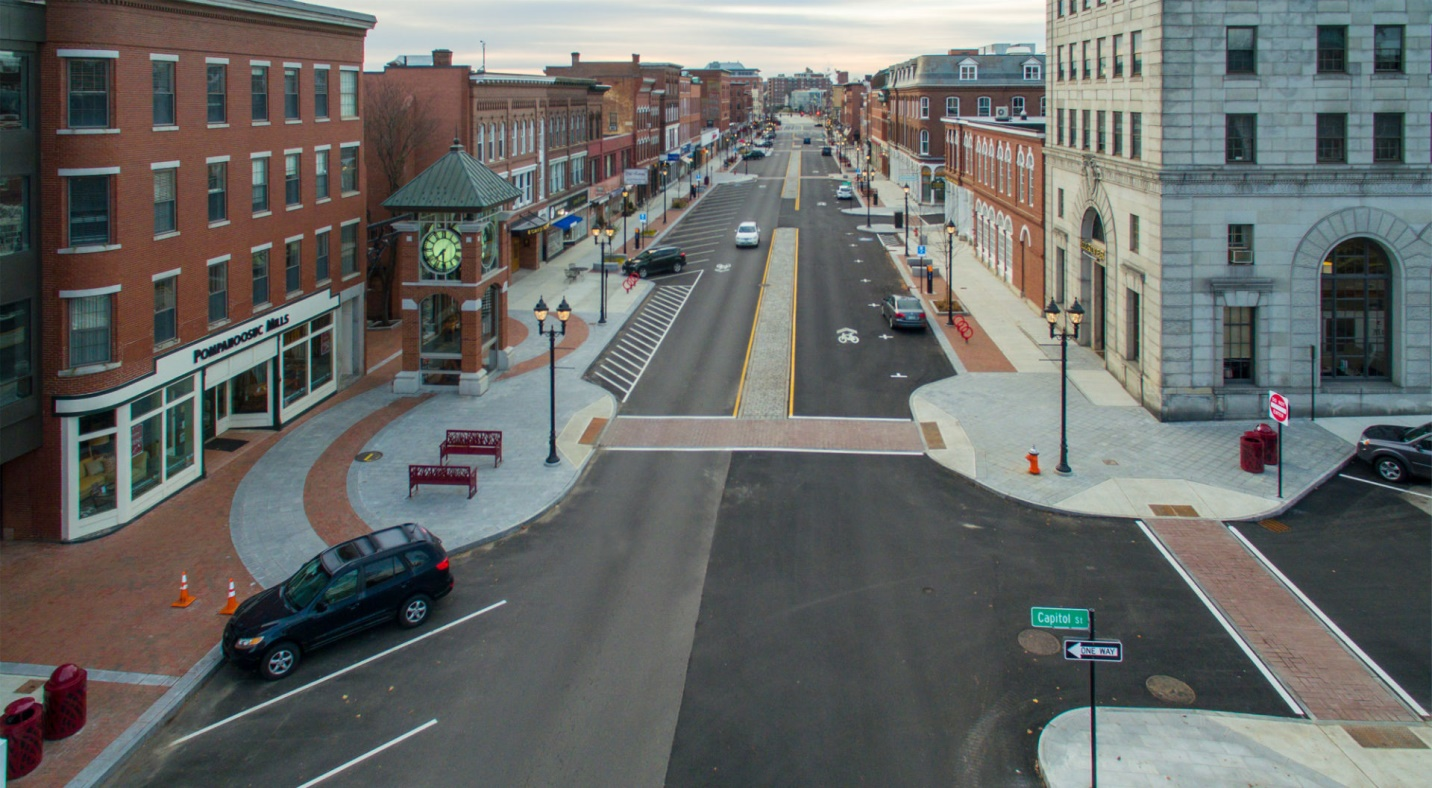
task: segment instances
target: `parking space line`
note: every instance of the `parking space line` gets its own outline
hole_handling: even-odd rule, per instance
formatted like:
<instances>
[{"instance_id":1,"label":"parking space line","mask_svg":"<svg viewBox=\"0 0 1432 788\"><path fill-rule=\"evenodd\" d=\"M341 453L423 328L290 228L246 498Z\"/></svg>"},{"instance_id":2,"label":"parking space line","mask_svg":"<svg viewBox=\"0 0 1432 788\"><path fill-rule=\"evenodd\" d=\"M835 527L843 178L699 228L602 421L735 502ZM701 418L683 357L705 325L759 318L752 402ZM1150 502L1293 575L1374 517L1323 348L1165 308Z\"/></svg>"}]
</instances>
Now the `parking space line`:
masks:
<instances>
[{"instance_id":1,"label":"parking space line","mask_svg":"<svg viewBox=\"0 0 1432 788\"><path fill-rule=\"evenodd\" d=\"M1299 704L1247 642L1161 541L1140 518L1134 522L1225 630L1289 707L1295 715L1307 718L1308 714Z\"/></svg>"},{"instance_id":2,"label":"parking space line","mask_svg":"<svg viewBox=\"0 0 1432 788\"><path fill-rule=\"evenodd\" d=\"M299 788L309 788L397 744L436 724L438 720L432 719L426 723L332 770L299 786Z\"/></svg>"},{"instance_id":3,"label":"parking space line","mask_svg":"<svg viewBox=\"0 0 1432 788\"><path fill-rule=\"evenodd\" d=\"M168 746L173 747L242 718L250 714L287 699L398 651L507 604L505 599L493 604L404 642L362 660L319 679L284 693L177 739Z\"/></svg>"},{"instance_id":4,"label":"parking space line","mask_svg":"<svg viewBox=\"0 0 1432 788\"><path fill-rule=\"evenodd\" d=\"M1404 493L1420 497L1432 499L1432 495L1416 492L1409 489L1405 489L1378 482L1360 478L1346 474L1339 473L1338 477L1371 485L1401 493Z\"/></svg>"},{"instance_id":5,"label":"parking space line","mask_svg":"<svg viewBox=\"0 0 1432 788\"><path fill-rule=\"evenodd\" d=\"M1428 712L1412 697L1347 635L1330 618L1267 558L1233 525L1224 523L1232 534L1266 570L1276 578L1351 652L1359 659L1405 703L1423 718L1428 718Z\"/></svg>"}]
</instances>

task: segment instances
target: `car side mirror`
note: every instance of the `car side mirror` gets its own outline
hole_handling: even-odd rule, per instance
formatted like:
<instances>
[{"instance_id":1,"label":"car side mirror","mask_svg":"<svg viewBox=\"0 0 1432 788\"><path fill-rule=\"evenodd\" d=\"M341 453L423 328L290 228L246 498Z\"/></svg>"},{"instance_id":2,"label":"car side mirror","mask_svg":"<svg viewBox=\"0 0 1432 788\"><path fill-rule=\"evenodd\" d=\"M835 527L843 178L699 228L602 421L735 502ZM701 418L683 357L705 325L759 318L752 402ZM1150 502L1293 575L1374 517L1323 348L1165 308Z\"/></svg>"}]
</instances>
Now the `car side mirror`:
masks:
<instances>
[{"instance_id":1,"label":"car side mirror","mask_svg":"<svg viewBox=\"0 0 1432 788\"><path fill-rule=\"evenodd\" d=\"M316 603L315 608L315 612L321 613L326 611L328 608L327 602L321 600Z\"/></svg>"}]
</instances>

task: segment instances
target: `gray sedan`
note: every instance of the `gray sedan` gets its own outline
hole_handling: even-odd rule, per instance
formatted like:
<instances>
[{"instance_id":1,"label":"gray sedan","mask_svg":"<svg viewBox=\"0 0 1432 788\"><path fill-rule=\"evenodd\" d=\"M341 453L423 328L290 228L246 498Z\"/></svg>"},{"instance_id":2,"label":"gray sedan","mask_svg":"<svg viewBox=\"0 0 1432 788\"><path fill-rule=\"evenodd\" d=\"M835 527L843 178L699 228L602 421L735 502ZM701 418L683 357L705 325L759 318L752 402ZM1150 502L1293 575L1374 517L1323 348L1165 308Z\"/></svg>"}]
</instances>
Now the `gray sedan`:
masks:
<instances>
[{"instance_id":1,"label":"gray sedan","mask_svg":"<svg viewBox=\"0 0 1432 788\"><path fill-rule=\"evenodd\" d=\"M1392 425L1375 425L1364 430L1355 450L1358 458L1371 464L1380 477L1389 482L1406 482L1409 476L1425 478L1432 478L1432 422L1411 428Z\"/></svg>"}]
</instances>

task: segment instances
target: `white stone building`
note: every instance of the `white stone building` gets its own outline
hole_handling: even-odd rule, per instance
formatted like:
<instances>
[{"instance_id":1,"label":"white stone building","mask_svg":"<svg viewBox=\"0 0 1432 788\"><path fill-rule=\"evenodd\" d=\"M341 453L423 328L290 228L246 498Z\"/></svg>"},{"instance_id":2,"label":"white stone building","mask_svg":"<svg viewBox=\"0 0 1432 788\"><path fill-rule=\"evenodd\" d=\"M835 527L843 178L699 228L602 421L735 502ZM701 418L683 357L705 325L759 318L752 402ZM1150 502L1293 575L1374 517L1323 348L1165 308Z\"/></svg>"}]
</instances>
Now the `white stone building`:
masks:
<instances>
[{"instance_id":1,"label":"white stone building","mask_svg":"<svg viewBox=\"0 0 1432 788\"><path fill-rule=\"evenodd\" d=\"M1289 394L1295 417L1307 415L1314 396L1319 416L1432 411L1432 102L1429 0L1050 0L1047 13L1049 123L1045 149L1047 278L1061 308L1078 298L1088 311L1079 341L1103 353L1106 368L1148 409L1163 420L1266 417L1267 390Z\"/></svg>"}]
</instances>

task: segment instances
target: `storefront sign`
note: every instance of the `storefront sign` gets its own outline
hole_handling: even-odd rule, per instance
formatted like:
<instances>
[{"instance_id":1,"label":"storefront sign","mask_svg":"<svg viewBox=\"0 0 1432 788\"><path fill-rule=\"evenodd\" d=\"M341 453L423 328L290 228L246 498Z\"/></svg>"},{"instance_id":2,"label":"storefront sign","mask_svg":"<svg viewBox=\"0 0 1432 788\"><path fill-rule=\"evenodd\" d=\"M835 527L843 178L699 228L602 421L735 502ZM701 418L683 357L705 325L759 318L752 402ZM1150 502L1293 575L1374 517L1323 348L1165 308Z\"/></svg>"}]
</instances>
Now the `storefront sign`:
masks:
<instances>
[{"instance_id":1,"label":"storefront sign","mask_svg":"<svg viewBox=\"0 0 1432 788\"><path fill-rule=\"evenodd\" d=\"M264 323L252 327L206 346L197 347L193 351L193 360L196 364L213 356L217 356L225 352L241 346L253 340L264 338L267 334L281 329L289 324L290 315L282 315L266 319Z\"/></svg>"},{"instance_id":2,"label":"storefront sign","mask_svg":"<svg viewBox=\"0 0 1432 788\"><path fill-rule=\"evenodd\" d=\"M623 170L623 182L627 185L648 185L648 172L643 168L634 168Z\"/></svg>"}]
</instances>

